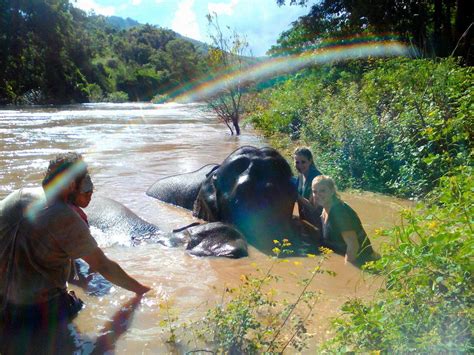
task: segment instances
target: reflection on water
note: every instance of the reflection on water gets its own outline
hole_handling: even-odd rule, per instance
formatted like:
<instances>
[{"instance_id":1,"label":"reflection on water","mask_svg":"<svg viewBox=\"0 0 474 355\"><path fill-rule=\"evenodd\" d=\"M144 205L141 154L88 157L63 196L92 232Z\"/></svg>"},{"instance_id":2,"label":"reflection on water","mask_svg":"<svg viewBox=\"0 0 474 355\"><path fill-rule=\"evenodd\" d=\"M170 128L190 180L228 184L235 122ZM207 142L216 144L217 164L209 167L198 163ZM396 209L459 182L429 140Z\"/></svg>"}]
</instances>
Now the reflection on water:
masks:
<instances>
[{"instance_id":1,"label":"reflection on water","mask_svg":"<svg viewBox=\"0 0 474 355\"><path fill-rule=\"evenodd\" d=\"M145 195L146 189L161 177L193 171L207 164L221 162L229 153L243 145L264 146L265 142L247 130L241 137L230 136L225 126L220 124L197 104L182 105L178 104L94 104L63 107L16 109L0 109L0 199L18 187L38 185L49 160L57 153L72 150L82 153L89 165L96 188L96 193L112 198L124 204L140 216L167 231L194 221L187 210L161 203ZM68 333L79 352L83 353L112 351L119 354L137 353L150 354L168 352L166 331L159 323L168 317L160 306L165 302L179 313L178 323L197 319L203 315L208 307L216 303L221 294L213 288L222 289L228 284L237 284L241 274L256 272L252 262L262 266L268 264L268 258L252 248L249 257L237 260L192 257L184 253L182 249L167 249L158 245L143 245L131 249L120 242L121 235L105 238L96 231L97 236L109 257L119 262L128 273L154 288L138 303L130 292L113 286L107 295L95 296L86 294L79 288L72 286L86 303L85 308L74 321ZM325 275L318 276L312 288L324 291L324 296L309 326L310 330L318 334L317 342L326 336L327 317L335 314L339 306L350 296L368 297L380 283L372 279L364 279L358 269L344 265L341 256L331 256L326 266L338 273L336 279ZM368 194L342 194L358 212L370 237L376 228L390 226L398 220L397 212L403 203L386 197ZM298 286L293 272L303 276L310 266L309 261L303 258L294 258L301 261L301 266L292 268L282 267L275 270L284 279L276 287L283 293L298 292Z\"/></svg>"}]
</instances>

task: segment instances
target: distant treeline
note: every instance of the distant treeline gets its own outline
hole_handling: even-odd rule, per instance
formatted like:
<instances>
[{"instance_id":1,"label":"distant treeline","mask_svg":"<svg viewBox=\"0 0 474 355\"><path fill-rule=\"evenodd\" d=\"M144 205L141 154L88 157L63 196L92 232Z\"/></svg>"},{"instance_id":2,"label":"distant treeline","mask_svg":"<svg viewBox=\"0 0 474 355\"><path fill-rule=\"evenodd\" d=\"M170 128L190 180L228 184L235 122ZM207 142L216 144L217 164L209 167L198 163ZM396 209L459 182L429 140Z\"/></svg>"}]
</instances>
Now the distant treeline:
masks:
<instances>
[{"instance_id":1,"label":"distant treeline","mask_svg":"<svg viewBox=\"0 0 474 355\"><path fill-rule=\"evenodd\" d=\"M150 100L156 95L202 74L205 68L205 53L192 42L183 38L171 30L159 28L149 25L130 27L133 23L86 13L72 6L68 0L45 0L23 1L0 1L0 104L26 104L63 103L97 101L135 101Z\"/></svg>"}]
</instances>

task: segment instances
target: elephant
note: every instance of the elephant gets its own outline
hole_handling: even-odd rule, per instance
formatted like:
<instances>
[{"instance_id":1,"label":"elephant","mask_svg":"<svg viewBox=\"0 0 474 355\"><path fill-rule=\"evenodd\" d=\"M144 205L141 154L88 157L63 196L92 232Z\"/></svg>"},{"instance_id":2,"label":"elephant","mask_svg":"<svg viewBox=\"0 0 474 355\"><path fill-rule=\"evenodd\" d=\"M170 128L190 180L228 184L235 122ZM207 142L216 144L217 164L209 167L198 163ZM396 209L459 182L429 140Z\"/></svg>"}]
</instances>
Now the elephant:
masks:
<instances>
[{"instance_id":1,"label":"elephant","mask_svg":"<svg viewBox=\"0 0 474 355\"><path fill-rule=\"evenodd\" d=\"M296 251L307 252L315 252L320 238L319 230L293 216L293 211L297 198L297 190L292 178L292 172L288 163L278 151L270 147L258 148L251 146L243 146L231 153L220 165L212 164L193 172L166 177L158 180L147 190L147 195L168 203L172 203L192 211L193 216L211 222L219 222L229 225L225 232L235 229L244 237L246 242L263 251L271 251L274 247L274 240L288 239ZM211 225L207 228L215 228Z\"/></svg>"},{"instance_id":2,"label":"elephant","mask_svg":"<svg viewBox=\"0 0 474 355\"><path fill-rule=\"evenodd\" d=\"M247 244L244 237L239 231L228 224L220 222L213 222L211 223L195 225L188 228L184 228L180 231L173 231L172 238L186 241L186 248L189 254L197 256L217 256L233 258L238 258L248 256Z\"/></svg>"},{"instance_id":3,"label":"elephant","mask_svg":"<svg viewBox=\"0 0 474 355\"><path fill-rule=\"evenodd\" d=\"M158 243L168 247L184 246L186 251L191 255L198 256L218 256L234 258L248 255L247 248L243 238L237 230L229 230L227 225L216 223L206 225L188 226L179 230L168 232L161 231L157 226L144 220L124 205L112 199L95 194L88 207L84 209L90 226L98 229L103 233L109 236L115 234L125 235L133 247L143 243ZM82 288L89 294L97 296L106 295L113 285L101 275L90 270L89 265L81 259L75 259L74 264L74 271L69 278L69 282ZM93 236L95 231L91 230ZM226 234L226 238L221 237Z\"/></svg>"},{"instance_id":4,"label":"elephant","mask_svg":"<svg viewBox=\"0 0 474 355\"><path fill-rule=\"evenodd\" d=\"M247 246L242 242L243 238L236 230L229 230L228 226L215 224L211 228L206 225L193 227L194 224L181 230L177 230L166 232L161 230L155 225L146 221L122 204L112 199L98 195L94 195L89 206L85 209L90 226L96 228L109 235L116 233L127 236L132 245L137 245L143 243L158 243L168 247L184 246L186 251L191 255L200 256L222 256L235 258L247 255ZM226 239L222 238L225 230Z\"/></svg>"},{"instance_id":5,"label":"elephant","mask_svg":"<svg viewBox=\"0 0 474 355\"><path fill-rule=\"evenodd\" d=\"M163 238L164 233L155 225L146 221L141 218L128 208L122 204L110 198L94 194L89 205L84 210L88 217L89 225L98 229L104 233L109 234L123 234L127 236L132 245L136 245L145 242L168 244L168 238Z\"/></svg>"}]
</instances>

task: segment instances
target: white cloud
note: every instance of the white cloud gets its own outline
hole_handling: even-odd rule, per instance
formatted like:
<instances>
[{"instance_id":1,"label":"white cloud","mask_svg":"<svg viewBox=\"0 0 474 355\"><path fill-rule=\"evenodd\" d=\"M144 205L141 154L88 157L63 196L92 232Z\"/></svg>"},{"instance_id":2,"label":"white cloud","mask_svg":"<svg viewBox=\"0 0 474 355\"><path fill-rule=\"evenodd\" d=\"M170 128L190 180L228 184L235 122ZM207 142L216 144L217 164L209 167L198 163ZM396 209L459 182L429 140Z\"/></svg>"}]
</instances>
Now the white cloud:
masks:
<instances>
[{"instance_id":1,"label":"white cloud","mask_svg":"<svg viewBox=\"0 0 474 355\"><path fill-rule=\"evenodd\" d=\"M235 7L239 4L239 0L231 0L231 2L229 3L209 3L208 6L208 10L210 14L215 13L218 15L227 15L229 16L233 15Z\"/></svg>"},{"instance_id":2,"label":"white cloud","mask_svg":"<svg viewBox=\"0 0 474 355\"><path fill-rule=\"evenodd\" d=\"M131 4L134 6L137 6L141 4L142 0L131 0Z\"/></svg>"},{"instance_id":3,"label":"white cloud","mask_svg":"<svg viewBox=\"0 0 474 355\"><path fill-rule=\"evenodd\" d=\"M155 0L156 5L157 4L160 4L164 2L164 0Z\"/></svg>"},{"instance_id":4,"label":"white cloud","mask_svg":"<svg viewBox=\"0 0 474 355\"><path fill-rule=\"evenodd\" d=\"M182 0L178 5L178 7L171 25L171 28L175 31L183 35L194 39L201 40L201 35L199 26L196 14L193 9L194 4L195 0Z\"/></svg>"},{"instance_id":5,"label":"white cloud","mask_svg":"<svg viewBox=\"0 0 474 355\"><path fill-rule=\"evenodd\" d=\"M111 16L115 14L116 10L114 6L103 6L98 4L93 0L77 0L72 4L76 7L88 12L93 10L96 14L98 14L106 16Z\"/></svg>"}]
</instances>

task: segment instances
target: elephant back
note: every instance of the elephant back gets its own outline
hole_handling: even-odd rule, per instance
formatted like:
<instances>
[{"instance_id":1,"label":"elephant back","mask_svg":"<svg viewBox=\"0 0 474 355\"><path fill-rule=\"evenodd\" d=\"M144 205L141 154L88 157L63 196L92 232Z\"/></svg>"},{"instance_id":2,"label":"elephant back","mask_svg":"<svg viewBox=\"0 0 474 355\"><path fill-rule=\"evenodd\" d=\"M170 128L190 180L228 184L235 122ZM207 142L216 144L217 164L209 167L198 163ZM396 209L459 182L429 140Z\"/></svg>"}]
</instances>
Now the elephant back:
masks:
<instances>
[{"instance_id":1,"label":"elephant back","mask_svg":"<svg viewBox=\"0 0 474 355\"><path fill-rule=\"evenodd\" d=\"M176 175L160 179L153 184L147 191L146 194L159 200L168 203L185 208L189 210L193 210L193 204L197 197L202 184L206 179L209 174L220 166L216 164L209 164L193 172Z\"/></svg>"},{"instance_id":2,"label":"elephant back","mask_svg":"<svg viewBox=\"0 0 474 355\"><path fill-rule=\"evenodd\" d=\"M89 205L85 210L88 217L89 225L97 228L103 232L112 235L128 235L133 245L142 243L146 241L151 242L161 240L162 234L157 226L144 220L124 205L107 197L98 195L94 195Z\"/></svg>"}]
</instances>

